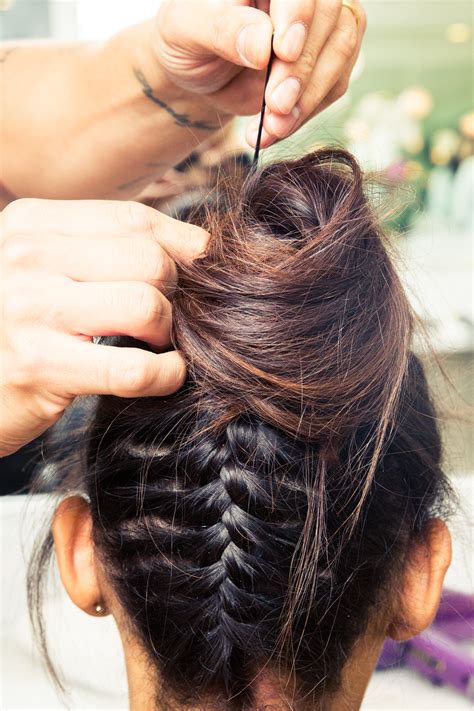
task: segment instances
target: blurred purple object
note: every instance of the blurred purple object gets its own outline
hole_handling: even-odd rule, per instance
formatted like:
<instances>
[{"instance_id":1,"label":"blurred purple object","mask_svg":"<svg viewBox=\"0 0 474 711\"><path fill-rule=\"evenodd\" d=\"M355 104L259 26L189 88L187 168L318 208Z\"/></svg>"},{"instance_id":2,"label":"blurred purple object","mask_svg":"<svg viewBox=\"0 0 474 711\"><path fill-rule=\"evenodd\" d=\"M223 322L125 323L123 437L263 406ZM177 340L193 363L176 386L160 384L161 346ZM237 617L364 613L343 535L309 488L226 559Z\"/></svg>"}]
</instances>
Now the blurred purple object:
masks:
<instances>
[{"instance_id":1,"label":"blurred purple object","mask_svg":"<svg viewBox=\"0 0 474 711\"><path fill-rule=\"evenodd\" d=\"M474 642L474 596L446 590L443 594L442 600L434 622L428 630L407 642L398 643L387 638L378 663L377 669L385 669L400 666L408 666L436 684L450 686L474 701L474 659L466 642Z\"/></svg>"}]
</instances>

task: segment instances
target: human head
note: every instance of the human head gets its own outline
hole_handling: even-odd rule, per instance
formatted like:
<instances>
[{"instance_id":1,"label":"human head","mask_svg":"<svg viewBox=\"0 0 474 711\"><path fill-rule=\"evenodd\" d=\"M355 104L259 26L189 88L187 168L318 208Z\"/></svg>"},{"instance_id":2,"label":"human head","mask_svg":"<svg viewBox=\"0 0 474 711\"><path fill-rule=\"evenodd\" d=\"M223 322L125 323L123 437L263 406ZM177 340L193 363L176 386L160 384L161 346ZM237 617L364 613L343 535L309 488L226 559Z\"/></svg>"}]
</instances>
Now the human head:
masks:
<instances>
[{"instance_id":1,"label":"human head","mask_svg":"<svg viewBox=\"0 0 474 711\"><path fill-rule=\"evenodd\" d=\"M352 156L335 148L265 167L246 179L241 190L231 183L189 217L206 227L212 236L206 257L179 268L179 285L173 299L174 339L189 363L189 380L175 396L130 401L109 397L99 398L65 484L81 490L87 498L66 498L57 511L52 529L61 576L73 601L92 614L99 599L113 612L122 635L132 685L140 674L151 681L149 694L157 708L250 709L272 696L293 709L340 708L341 693L355 709L386 633L400 639L416 634L433 619L449 557L449 533L436 515L441 511L447 484L441 469L441 442L421 363L411 351L412 320L408 303L389 258L387 246L364 193L362 175Z\"/></svg>"}]
</instances>

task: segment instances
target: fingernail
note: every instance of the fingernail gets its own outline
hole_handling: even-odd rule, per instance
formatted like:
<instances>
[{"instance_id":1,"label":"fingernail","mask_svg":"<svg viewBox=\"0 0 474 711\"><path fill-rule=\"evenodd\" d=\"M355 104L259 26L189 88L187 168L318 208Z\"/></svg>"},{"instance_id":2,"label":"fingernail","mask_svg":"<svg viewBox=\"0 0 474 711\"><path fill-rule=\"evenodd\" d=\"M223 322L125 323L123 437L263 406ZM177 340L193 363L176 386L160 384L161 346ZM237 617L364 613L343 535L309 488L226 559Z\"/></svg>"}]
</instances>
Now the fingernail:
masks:
<instances>
[{"instance_id":1,"label":"fingernail","mask_svg":"<svg viewBox=\"0 0 474 711\"><path fill-rule=\"evenodd\" d=\"M258 135L258 131L259 127L258 126L254 128L250 128L247 132L247 140L250 146L255 147L257 141ZM261 140L263 144L270 135L263 127L262 129L262 133Z\"/></svg>"},{"instance_id":2,"label":"fingernail","mask_svg":"<svg viewBox=\"0 0 474 711\"><path fill-rule=\"evenodd\" d=\"M269 114L267 120L267 128L270 134L279 138L284 138L294 129L301 115L301 109L296 105L292 110L288 116L278 116L273 113Z\"/></svg>"},{"instance_id":3,"label":"fingernail","mask_svg":"<svg viewBox=\"0 0 474 711\"><path fill-rule=\"evenodd\" d=\"M257 62L258 60L258 48L261 43L261 26L256 24L249 24L242 29L237 37L236 48L241 58L249 68L260 68Z\"/></svg>"},{"instance_id":4,"label":"fingernail","mask_svg":"<svg viewBox=\"0 0 474 711\"><path fill-rule=\"evenodd\" d=\"M301 89L301 83L297 78L289 77L279 84L272 93L271 98L278 111L283 114L289 114L298 100Z\"/></svg>"},{"instance_id":5,"label":"fingernail","mask_svg":"<svg viewBox=\"0 0 474 711\"><path fill-rule=\"evenodd\" d=\"M289 27L284 34L280 44L280 50L287 57L288 61L296 61L300 56L303 50L307 34L306 26L301 22L296 22Z\"/></svg>"}]
</instances>

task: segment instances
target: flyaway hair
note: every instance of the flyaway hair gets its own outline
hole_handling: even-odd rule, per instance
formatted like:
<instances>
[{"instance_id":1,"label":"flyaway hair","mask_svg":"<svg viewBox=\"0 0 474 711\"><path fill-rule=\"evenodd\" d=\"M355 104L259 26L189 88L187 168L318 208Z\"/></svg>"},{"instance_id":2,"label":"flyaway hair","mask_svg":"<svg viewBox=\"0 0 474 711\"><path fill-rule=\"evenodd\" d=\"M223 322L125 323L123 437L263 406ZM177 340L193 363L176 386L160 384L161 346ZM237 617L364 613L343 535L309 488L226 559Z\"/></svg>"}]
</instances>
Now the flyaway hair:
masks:
<instances>
[{"instance_id":1,"label":"flyaway hair","mask_svg":"<svg viewBox=\"0 0 474 711\"><path fill-rule=\"evenodd\" d=\"M340 685L341 671L377 607L387 609L386 592L401 568L405 554L426 519L440 508L446 483L440 467L441 443L421 363L411 351L412 315L379 226L364 191L363 175L354 158L341 149L324 149L297 160L271 164L239 180L223 180L203 203L188 211L188 219L205 227L212 234L206 257L179 267L179 283L173 298L174 342L188 360L189 379L174 396L130 401L112 397L99 397L63 485L78 487L90 497L97 553L134 632L160 676L157 705L174 698L176 709L190 703L206 709L252 709L255 679L266 669L278 679L296 709L315 708ZM32 569L32 591L39 571Z\"/></svg>"}]
</instances>

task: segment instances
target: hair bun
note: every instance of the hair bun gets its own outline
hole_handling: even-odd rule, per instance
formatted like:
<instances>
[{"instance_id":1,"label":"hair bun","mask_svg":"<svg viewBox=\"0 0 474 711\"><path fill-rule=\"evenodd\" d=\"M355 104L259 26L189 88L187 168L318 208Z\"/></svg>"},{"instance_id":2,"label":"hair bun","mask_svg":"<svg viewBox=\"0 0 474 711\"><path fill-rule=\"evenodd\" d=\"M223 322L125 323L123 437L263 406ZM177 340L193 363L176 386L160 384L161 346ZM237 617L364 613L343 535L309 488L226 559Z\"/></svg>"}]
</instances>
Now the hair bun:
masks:
<instances>
[{"instance_id":1,"label":"hair bun","mask_svg":"<svg viewBox=\"0 0 474 711\"><path fill-rule=\"evenodd\" d=\"M210 209L203 223L212 234L207 258L181 267L178 290L174 303L175 341L190 362L191 385L197 389L201 398L221 403L224 420L248 410L275 427L300 436L314 438L344 434L363 422L386 421L388 409L393 405L405 371L411 327L409 308L362 187L362 174L354 158L340 149L326 149L297 160L271 165L245 179L237 206L222 215Z\"/></svg>"},{"instance_id":2,"label":"hair bun","mask_svg":"<svg viewBox=\"0 0 474 711\"><path fill-rule=\"evenodd\" d=\"M354 210L368 209L363 194L363 181L361 171L355 159L345 151L334 149L325 149L309 155L299 160L280 164L277 171L272 164L258 173L250 176L245 189L245 196L242 204L246 217L263 224L276 236L288 239L314 238L315 230L343 223Z\"/></svg>"}]
</instances>

